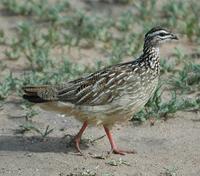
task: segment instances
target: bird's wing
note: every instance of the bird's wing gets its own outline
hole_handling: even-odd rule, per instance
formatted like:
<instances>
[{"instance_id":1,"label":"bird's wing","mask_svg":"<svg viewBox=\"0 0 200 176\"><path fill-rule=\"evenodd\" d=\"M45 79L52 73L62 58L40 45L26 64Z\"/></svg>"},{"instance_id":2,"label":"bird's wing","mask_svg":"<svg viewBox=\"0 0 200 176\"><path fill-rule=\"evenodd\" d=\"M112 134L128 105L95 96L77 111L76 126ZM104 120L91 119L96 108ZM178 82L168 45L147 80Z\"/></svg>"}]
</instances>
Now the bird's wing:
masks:
<instances>
[{"instance_id":1,"label":"bird's wing","mask_svg":"<svg viewBox=\"0 0 200 176\"><path fill-rule=\"evenodd\" d=\"M113 67L113 66L105 69L92 74L86 77L82 78L66 83L66 86L62 86L65 88L59 90L57 95L58 101L69 102L78 105L88 105L92 106L99 105L103 105L108 104L113 101L114 98L119 95L120 91L122 91L123 86L127 83L127 80L130 74L133 74L133 69L127 69L120 68L124 66L117 66Z\"/></svg>"},{"instance_id":2,"label":"bird's wing","mask_svg":"<svg viewBox=\"0 0 200 176\"><path fill-rule=\"evenodd\" d=\"M127 84L131 82L131 85L137 82L138 76L134 69L137 66L134 67L131 62L130 63L126 63L108 67L95 73L91 74L88 76L64 83L64 84L52 86L53 85L35 86L27 86L23 87L24 93L23 97L31 102L40 103L48 101L58 101L71 103L77 105L88 105L92 106L101 105L105 105L111 103L113 99L119 96L121 92L125 88ZM131 81L129 80L131 76Z\"/></svg>"}]
</instances>

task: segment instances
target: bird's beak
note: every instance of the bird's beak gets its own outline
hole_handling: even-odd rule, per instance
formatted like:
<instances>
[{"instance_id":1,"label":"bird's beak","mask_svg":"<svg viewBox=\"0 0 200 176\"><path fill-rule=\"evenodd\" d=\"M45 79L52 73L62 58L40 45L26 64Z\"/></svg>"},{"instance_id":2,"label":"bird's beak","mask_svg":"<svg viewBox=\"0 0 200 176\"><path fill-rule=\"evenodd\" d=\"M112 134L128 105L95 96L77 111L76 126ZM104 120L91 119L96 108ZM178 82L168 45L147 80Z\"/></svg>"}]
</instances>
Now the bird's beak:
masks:
<instances>
[{"instance_id":1,"label":"bird's beak","mask_svg":"<svg viewBox=\"0 0 200 176\"><path fill-rule=\"evenodd\" d=\"M179 40L178 39L177 35L176 35L172 33L171 34L171 39L175 40Z\"/></svg>"}]
</instances>

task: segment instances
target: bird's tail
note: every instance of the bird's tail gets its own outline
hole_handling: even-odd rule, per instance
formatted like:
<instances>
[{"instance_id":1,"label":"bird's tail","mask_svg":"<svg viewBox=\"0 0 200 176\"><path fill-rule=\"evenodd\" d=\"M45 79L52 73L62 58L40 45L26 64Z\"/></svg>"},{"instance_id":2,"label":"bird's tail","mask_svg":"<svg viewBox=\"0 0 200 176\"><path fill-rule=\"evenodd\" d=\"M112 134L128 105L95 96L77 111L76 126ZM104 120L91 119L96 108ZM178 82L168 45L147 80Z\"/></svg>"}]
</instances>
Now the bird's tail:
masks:
<instances>
[{"instance_id":1,"label":"bird's tail","mask_svg":"<svg viewBox=\"0 0 200 176\"><path fill-rule=\"evenodd\" d=\"M23 98L31 102L36 103L42 103L52 100L46 96L44 96L46 92L47 94L50 87L47 85L43 85L45 86L26 86L22 87L22 88L24 92Z\"/></svg>"}]
</instances>

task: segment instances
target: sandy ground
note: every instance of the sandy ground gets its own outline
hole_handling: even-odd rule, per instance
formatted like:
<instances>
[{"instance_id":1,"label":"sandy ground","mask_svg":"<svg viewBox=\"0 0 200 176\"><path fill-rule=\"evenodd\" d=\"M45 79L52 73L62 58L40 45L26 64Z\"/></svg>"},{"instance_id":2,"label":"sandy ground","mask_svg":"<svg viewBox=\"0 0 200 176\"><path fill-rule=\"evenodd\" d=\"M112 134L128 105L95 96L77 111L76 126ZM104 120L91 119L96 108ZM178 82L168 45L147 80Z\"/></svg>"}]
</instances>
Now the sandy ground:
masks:
<instances>
[{"instance_id":1,"label":"sandy ground","mask_svg":"<svg viewBox=\"0 0 200 176\"><path fill-rule=\"evenodd\" d=\"M49 136L43 139L36 133L29 133L23 136L13 133L18 129L20 124L24 122L24 117L19 117L25 113L19 108L20 103L7 103L0 112L0 175L5 176L57 176L80 175L87 171L91 174L94 173L99 176L111 176L112 174L115 176L167 176L168 170L179 176L199 176L200 174L200 122L200 115L193 113L176 113L175 118L164 121L157 121L153 127L148 121L142 125L137 126L130 122L121 126L117 126L113 128L114 137L119 146L126 149L135 149L138 153L121 156L112 154L102 159L92 158L95 156L106 156L110 148L107 138L105 137L93 143L89 142L85 139L93 140L105 134L102 128L88 128L83 137L83 142L81 145L85 157L77 155L73 146L71 146L69 138L63 136L70 134L75 134L79 129L81 124L71 117L66 118L60 115L39 110L40 114L33 118L33 122L44 131L47 124L55 130ZM110 164L113 160L120 163L116 166Z\"/></svg>"},{"instance_id":2,"label":"sandy ground","mask_svg":"<svg viewBox=\"0 0 200 176\"><path fill-rule=\"evenodd\" d=\"M106 156L108 151L110 150L110 146L106 137L92 143L87 140L81 144L81 148L86 156L79 156L71 145L69 137L64 137L68 134L74 135L82 125L71 117L66 117L38 109L39 114L33 118L33 123L43 131L48 124L54 131L44 139L37 133L31 132L24 135L20 135L15 133L21 124L25 123L24 117L22 117L25 112L20 108L21 102L14 97L10 97L6 104L0 108L0 176L91 176L96 174L98 176L200 176L200 114L192 112L179 112L175 114L175 118L170 119L166 121L156 121L155 125L151 126L149 122L143 124L138 126L131 122L120 125L113 128L114 137L117 143L121 148L130 149L134 149L138 152L133 155L127 155L123 156L115 155ZM0 18L1 28L5 30L7 35L13 35L13 29L20 20L24 19L20 17L10 16L0 10ZM161 49L162 57L168 55L173 50L175 46L179 47L188 52L192 52L193 48L192 44L189 46L182 41L178 44L173 44ZM18 73L21 65L25 65L21 61L16 62L5 60L3 52L6 47L0 46L0 60L5 62L7 66ZM87 130L83 137L85 139L93 140L105 134L102 128L96 128L92 127ZM102 58L92 51L83 51L83 58L78 59L88 58L83 63L91 62L92 58ZM117 166L113 166L112 162L117 162ZM94 156L105 156L107 157L100 158ZM78 3L81 7L85 5L81 3ZM117 11L119 7L114 10Z\"/></svg>"}]
</instances>

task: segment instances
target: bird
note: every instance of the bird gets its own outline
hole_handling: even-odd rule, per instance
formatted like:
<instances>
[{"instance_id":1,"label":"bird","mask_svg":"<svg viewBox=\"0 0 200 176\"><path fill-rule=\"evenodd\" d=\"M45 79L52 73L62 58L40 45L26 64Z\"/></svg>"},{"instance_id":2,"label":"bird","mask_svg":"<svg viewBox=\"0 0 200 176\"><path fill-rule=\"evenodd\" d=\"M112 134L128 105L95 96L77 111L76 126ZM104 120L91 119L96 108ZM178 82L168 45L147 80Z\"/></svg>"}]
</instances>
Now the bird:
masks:
<instances>
[{"instance_id":1,"label":"bird","mask_svg":"<svg viewBox=\"0 0 200 176\"><path fill-rule=\"evenodd\" d=\"M127 153L135 153L134 149L131 151L119 149L113 139L113 135L111 132L112 126L119 123L130 120L134 114L141 110L153 95L157 87L160 73L159 56L159 48L161 44L171 40L178 40L177 35L160 26L156 26L151 29L145 34L144 38L143 51L139 57L131 61L109 66L88 75L69 81L55 85L44 85L32 86L30 85L22 87L23 91L24 91L23 98L33 103L38 103L44 109L74 116L78 120L84 124L74 138L75 146L76 150L81 153L80 145L80 141L83 133L88 126L89 125L103 126L104 129L111 146L111 151L115 154L123 155Z\"/></svg>"}]
</instances>

